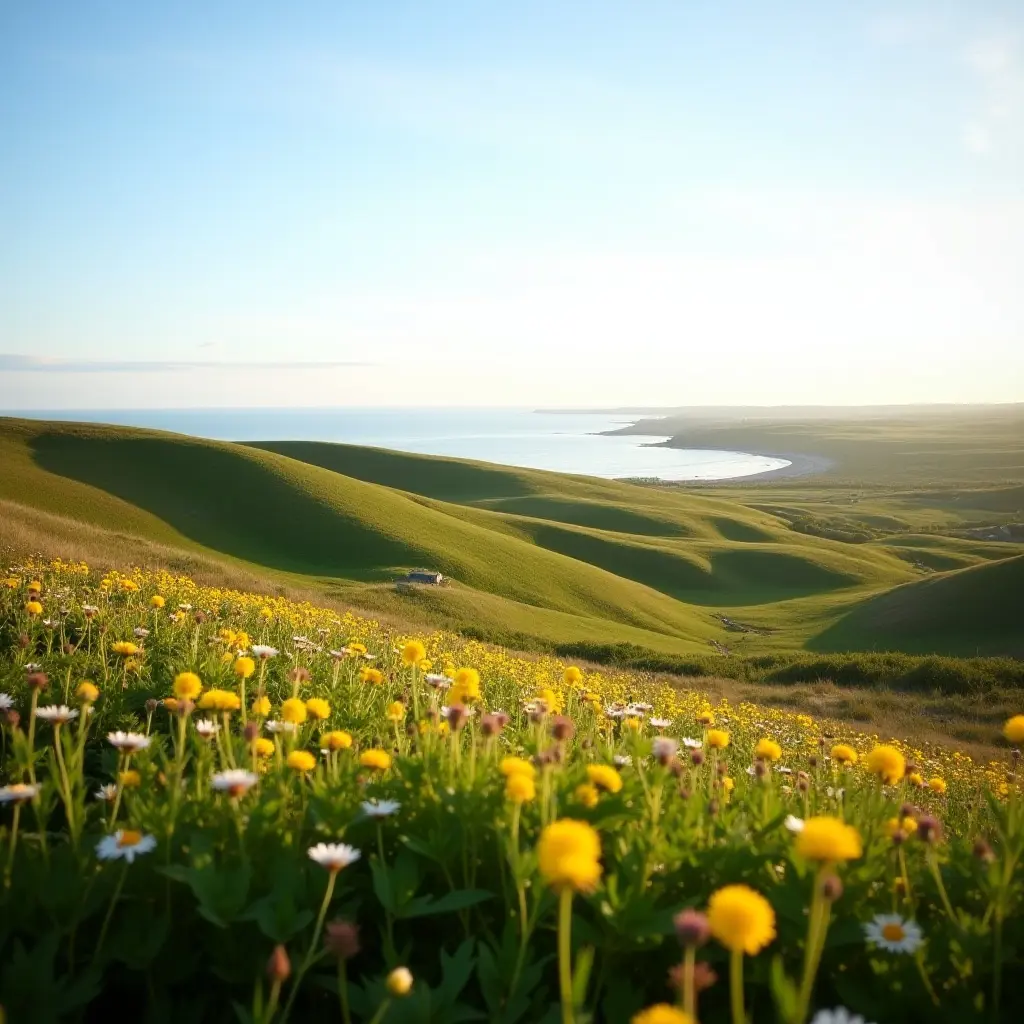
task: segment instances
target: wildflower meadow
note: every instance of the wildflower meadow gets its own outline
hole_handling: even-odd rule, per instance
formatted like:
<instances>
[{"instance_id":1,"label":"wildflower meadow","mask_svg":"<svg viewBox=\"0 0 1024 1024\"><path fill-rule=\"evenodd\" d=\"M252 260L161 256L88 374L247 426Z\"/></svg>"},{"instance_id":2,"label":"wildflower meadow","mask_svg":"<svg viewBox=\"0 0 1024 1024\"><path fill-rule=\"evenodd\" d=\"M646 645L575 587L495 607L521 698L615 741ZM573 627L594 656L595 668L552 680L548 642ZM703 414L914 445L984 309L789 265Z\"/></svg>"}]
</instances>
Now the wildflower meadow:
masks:
<instances>
[{"instance_id":1,"label":"wildflower meadow","mask_svg":"<svg viewBox=\"0 0 1024 1024\"><path fill-rule=\"evenodd\" d=\"M299 1021L674 1024L757 1021L797 1024L1023 1020L1024 998L1016 982L1024 948L1024 803L1017 772L1024 714L1006 722L1004 759L982 765L952 749L915 749L897 737L861 735L840 724L750 704L729 705L640 673L586 671L550 658L527 658L446 633L405 635L364 618L273 597L208 588L163 572L97 573L84 565L58 562L12 567L0 581L0 1014L7 1022L102 1021L124 1014L145 1022Z\"/></svg>"}]
</instances>

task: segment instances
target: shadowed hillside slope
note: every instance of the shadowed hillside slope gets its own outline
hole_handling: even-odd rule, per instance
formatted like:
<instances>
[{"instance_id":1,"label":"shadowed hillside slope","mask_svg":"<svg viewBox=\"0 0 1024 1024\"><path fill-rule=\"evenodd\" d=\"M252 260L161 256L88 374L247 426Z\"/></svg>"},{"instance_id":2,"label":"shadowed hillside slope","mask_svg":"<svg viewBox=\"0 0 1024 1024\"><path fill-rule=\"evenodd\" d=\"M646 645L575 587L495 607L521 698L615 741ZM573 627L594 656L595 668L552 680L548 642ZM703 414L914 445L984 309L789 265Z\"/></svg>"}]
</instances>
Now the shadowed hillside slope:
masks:
<instances>
[{"instance_id":1,"label":"shadowed hillside slope","mask_svg":"<svg viewBox=\"0 0 1024 1024\"><path fill-rule=\"evenodd\" d=\"M895 588L860 604L807 644L812 650L831 651L874 648L880 650L900 649L913 653L938 651L964 655L1006 653L1024 657L1024 614L1020 598L1024 593L1024 555L940 574Z\"/></svg>"}]
</instances>

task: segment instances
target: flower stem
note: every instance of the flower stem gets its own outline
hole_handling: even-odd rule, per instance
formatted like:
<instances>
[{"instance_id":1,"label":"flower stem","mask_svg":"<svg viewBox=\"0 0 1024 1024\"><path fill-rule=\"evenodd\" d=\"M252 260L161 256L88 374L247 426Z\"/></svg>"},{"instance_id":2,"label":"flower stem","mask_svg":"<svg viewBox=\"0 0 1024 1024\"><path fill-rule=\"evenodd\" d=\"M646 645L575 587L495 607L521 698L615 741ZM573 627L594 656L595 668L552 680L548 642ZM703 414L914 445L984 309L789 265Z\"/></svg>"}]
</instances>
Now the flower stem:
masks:
<instances>
[{"instance_id":1,"label":"flower stem","mask_svg":"<svg viewBox=\"0 0 1024 1024\"><path fill-rule=\"evenodd\" d=\"M559 894L558 941L559 976L562 1011L562 1024L573 1024L574 1018L572 998L571 929L573 891L570 887L564 886Z\"/></svg>"},{"instance_id":2,"label":"flower stem","mask_svg":"<svg viewBox=\"0 0 1024 1024\"><path fill-rule=\"evenodd\" d=\"M732 1024L745 1024L745 1015L743 993L743 950L738 948L732 950L730 958L730 997Z\"/></svg>"}]
</instances>

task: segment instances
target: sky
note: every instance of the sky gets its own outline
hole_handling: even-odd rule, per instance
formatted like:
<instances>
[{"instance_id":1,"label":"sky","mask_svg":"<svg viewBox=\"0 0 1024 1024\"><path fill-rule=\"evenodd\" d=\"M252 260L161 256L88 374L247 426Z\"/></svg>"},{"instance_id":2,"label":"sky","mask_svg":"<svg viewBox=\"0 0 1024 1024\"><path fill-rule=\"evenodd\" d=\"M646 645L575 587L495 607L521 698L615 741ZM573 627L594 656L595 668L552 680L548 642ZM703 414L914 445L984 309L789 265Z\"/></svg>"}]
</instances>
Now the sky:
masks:
<instances>
[{"instance_id":1,"label":"sky","mask_svg":"<svg viewBox=\"0 0 1024 1024\"><path fill-rule=\"evenodd\" d=\"M492 0L114 3L0 3L0 409L405 405L548 406L851 404L1024 401L1024 5L1018 0L837 0L832 3L748 0Z\"/></svg>"}]
</instances>

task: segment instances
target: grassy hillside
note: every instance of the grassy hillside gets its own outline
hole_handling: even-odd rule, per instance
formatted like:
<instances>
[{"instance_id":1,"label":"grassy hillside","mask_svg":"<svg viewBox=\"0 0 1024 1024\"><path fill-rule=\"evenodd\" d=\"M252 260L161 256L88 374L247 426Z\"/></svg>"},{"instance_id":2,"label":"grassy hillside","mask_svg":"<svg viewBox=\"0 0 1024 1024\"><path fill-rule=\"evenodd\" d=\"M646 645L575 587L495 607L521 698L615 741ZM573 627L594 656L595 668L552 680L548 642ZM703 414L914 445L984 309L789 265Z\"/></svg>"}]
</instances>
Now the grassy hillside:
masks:
<instances>
[{"instance_id":1,"label":"grassy hillside","mask_svg":"<svg viewBox=\"0 0 1024 1024\"><path fill-rule=\"evenodd\" d=\"M879 650L898 649L925 654L933 649L936 635L942 635L944 651L966 655L1007 653L1024 658L1024 622L1020 599L1024 591L1024 555L938 575L899 587L862 603L807 644L812 650L829 651L864 649L869 643Z\"/></svg>"},{"instance_id":2,"label":"grassy hillside","mask_svg":"<svg viewBox=\"0 0 1024 1024\"><path fill-rule=\"evenodd\" d=\"M668 655L711 654L715 643L737 656L798 649L829 650L833 634L855 650L883 646L872 628L859 628L857 614L926 572L970 565L1013 547L909 533L858 545L800 532L768 502L754 506L717 493L698 493L335 444L279 441L244 446L133 428L0 419L0 497L90 528L94 545L130 544L135 537L184 557L218 560L236 572L266 575L288 587L310 588L378 613L437 624L516 645L620 644ZM896 629L883 643L897 649L961 650L962 644L925 611L904 642ZM455 581L449 587L398 594L390 582L402 571L419 564L440 570ZM994 649L1013 645L1012 627L996 614L988 634Z\"/></svg>"}]
</instances>

